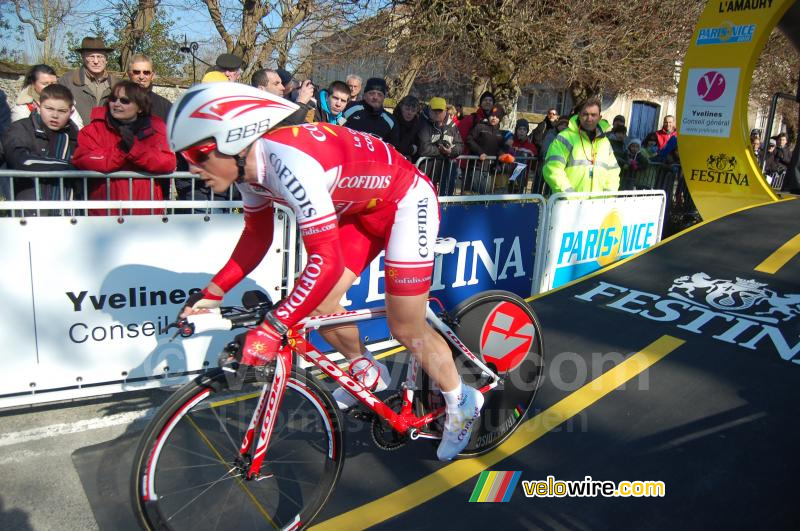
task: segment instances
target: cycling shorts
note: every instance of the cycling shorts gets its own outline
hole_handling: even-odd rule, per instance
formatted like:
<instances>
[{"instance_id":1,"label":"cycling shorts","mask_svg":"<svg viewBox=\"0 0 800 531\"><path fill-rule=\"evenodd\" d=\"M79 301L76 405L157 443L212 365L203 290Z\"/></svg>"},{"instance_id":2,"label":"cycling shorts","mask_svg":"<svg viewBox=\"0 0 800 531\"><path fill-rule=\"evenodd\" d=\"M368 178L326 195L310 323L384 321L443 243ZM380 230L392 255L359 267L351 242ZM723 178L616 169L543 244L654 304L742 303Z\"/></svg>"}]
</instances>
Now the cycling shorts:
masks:
<instances>
[{"instance_id":1,"label":"cycling shorts","mask_svg":"<svg viewBox=\"0 0 800 531\"><path fill-rule=\"evenodd\" d=\"M403 198L398 201L380 204L370 211L351 216L342 216L339 221L339 234L346 267L355 274L360 274L381 251L385 251L385 290L388 294L406 296L425 294L429 291L432 277L434 258L434 249L440 221L438 203L436 192L427 177L418 174Z\"/></svg>"}]
</instances>

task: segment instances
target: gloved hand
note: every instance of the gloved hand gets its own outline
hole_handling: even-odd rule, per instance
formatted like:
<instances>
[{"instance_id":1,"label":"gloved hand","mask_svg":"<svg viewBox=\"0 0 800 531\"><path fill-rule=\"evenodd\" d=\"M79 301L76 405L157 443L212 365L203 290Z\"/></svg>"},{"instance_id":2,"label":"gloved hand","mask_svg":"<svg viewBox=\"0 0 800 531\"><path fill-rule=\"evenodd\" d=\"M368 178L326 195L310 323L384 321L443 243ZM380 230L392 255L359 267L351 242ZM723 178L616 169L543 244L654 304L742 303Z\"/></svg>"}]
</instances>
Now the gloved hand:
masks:
<instances>
[{"instance_id":1,"label":"gloved hand","mask_svg":"<svg viewBox=\"0 0 800 531\"><path fill-rule=\"evenodd\" d=\"M131 127L121 127L120 130L121 139L118 145L121 150L127 153L133 146L135 139L135 135Z\"/></svg>"},{"instance_id":2,"label":"gloved hand","mask_svg":"<svg viewBox=\"0 0 800 531\"><path fill-rule=\"evenodd\" d=\"M270 324L265 321L258 327L246 333L242 339L241 360L242 364L255 367L265 365L274 359L282 343L282 334L278 333Z\"/></svg>"},{"instance_id":3,"label":"gloved hand","mask_svg":"<svg viewBox=\"0 0 800 531\"><path fill-rule=\"evenodd\" d=\"M223 297L210 292L206 287L200 292L196 292L190 295L183 310L181 311L180 316L182 318L195 313L199 313L205 310L212 310L220 307Z\"/></svg>"},{"instance_id":4,"label":"gloved hand","mask_svg":"<svg viewBox=\"0 0 800 531\"><path fill-rule=\"evenodd\" d=\"M498 158L498 161L505 164L510 164L514 162L515 158L512 154L508 153L503 153L505 154L501 154Z\"/></svg>"}]
</instances>

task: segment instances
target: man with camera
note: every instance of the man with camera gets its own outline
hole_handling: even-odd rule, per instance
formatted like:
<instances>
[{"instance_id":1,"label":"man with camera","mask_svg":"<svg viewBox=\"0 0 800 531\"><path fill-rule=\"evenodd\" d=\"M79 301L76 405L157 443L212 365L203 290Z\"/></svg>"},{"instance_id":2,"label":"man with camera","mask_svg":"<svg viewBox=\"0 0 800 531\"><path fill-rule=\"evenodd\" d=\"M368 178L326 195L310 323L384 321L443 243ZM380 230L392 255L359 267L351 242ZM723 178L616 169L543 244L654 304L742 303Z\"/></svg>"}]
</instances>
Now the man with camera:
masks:
<instances>
[{"instance_id":1,"label":"man with camera","mask_svg":"<svg viewBox=\"0 0 800 531\"><path fill-rule=\"evenodd\" d=\"M463 151L463 142L457 126L447 112L445 98L435 97L430 100L428 109L423 114L422 124L419 131L417 143L419 158L425 158L420 167L437 187L440 196L452 195L460 170L454 159L461 155Z\"/></svg>"}]
</instances>

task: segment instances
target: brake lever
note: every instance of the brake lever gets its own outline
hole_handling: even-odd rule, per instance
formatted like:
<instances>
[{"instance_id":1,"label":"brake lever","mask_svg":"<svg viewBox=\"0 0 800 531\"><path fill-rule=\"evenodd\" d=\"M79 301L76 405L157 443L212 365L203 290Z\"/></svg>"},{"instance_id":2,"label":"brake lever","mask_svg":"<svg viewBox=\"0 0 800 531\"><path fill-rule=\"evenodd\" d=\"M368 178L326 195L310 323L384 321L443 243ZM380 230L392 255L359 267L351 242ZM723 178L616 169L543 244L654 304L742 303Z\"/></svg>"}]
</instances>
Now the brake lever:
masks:
<instances>
[{"instance_id":1,"label":"brake lever","mask_svg":"<svg viewBox=\"0 0 800 531\"><path fill-rule=\"evenodd\" d=\"M175 333L169 340L169 342L173 342L179 335L184 338L189 337L194 333L195 328L193 323L189 323L186 319L182 319L182 320L168 324L166 327L161 330L161 334L167 334L171 328L176 328L178 329Z\"/></svg>"}]
</instances>

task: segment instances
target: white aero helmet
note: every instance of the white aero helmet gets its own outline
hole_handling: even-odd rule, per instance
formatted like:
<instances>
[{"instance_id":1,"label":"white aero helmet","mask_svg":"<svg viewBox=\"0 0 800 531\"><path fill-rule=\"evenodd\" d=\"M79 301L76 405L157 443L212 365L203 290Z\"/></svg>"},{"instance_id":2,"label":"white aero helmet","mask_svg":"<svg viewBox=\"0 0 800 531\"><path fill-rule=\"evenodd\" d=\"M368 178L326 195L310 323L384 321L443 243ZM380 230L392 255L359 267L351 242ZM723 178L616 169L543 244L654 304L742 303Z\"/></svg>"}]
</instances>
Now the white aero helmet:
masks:
<instances>
[{"instance_id":1,"label":"white aero helmet","mask_svg":"<svg viewBox=\"0 0 800 531\"><path fill-rule=\"evenodd\" d=\"M299 108L296 104L285 99L251 86L239 83L228 82L224 83L201 83L190 88L172 105L167 122L167 127L170 149L174 152L179 152L203 140L212 138L216 141L218 151L227 155L235 156Z\"/></svg>"}]
</instances>

